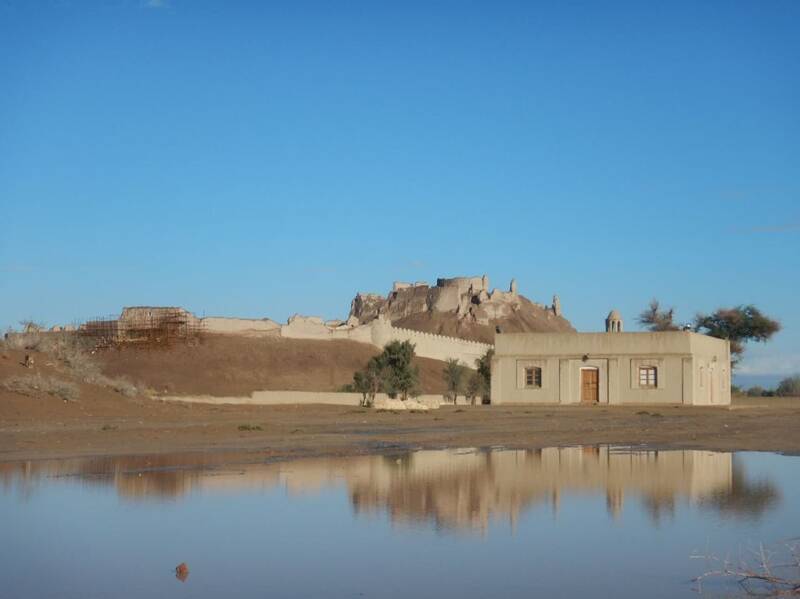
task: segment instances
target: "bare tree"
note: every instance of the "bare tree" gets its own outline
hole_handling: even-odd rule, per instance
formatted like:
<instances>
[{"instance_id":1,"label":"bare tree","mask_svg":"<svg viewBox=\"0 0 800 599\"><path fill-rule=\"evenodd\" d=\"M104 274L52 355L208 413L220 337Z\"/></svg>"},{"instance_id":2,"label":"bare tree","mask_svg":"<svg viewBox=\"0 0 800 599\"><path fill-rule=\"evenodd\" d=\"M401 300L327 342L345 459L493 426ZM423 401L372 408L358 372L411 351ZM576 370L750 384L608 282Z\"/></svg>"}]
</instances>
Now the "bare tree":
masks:
<instances>
[{"instance_id":1,"label":"bare tree","mask_svg":"<svg viewBox=\"0 0 800 599\"><path fill-rule=\"evenodd\" d=\"M650 303L648 308L640 313L637 319L638 323L651 331L657 332L666 331L675 331L680 330L678 326L674 324L674 308L662 310L660 306L660 302L654 298Z\"/></svg>"},{"instance_id":2,"label":"bare tree","mask_svg":"<svg viewBox=\"0 0 800 599\"><path fill-rule=\"evenodd\" d=\"M718 578L733 579L749 596L774 597L800 594L800 541L793 540L778 548L768 549L762 543L756 548L740 554L737 560L727 556L723 558L712 554L698 554L690 556L695 559L704 559L714 567L693 579L697 586L698 591L702 592L702 583L707 579Z\"/></svg>"}]
</instances>

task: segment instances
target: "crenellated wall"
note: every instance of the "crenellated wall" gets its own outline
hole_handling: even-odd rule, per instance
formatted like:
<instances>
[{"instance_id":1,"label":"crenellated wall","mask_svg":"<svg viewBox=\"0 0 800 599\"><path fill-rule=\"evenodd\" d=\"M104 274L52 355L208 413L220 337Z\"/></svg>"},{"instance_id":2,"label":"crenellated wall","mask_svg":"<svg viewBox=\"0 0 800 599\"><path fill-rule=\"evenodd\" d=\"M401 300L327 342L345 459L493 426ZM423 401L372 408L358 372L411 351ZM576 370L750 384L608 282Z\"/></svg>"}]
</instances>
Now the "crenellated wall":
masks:
<instances>
[{"instance_id":1,"label":"crenellated wall","mask_svg":"<svg viewBox=\"0 0 800 599\"><path fill-rule=\"evenodd\" d=\"M392 340L408 341L414 344L416 355L439 360L457 359L464 365L474 369L476 360L485 354L487 350L491 349L492 345L479 342L402 328L394 327L387 320L378 319L367 325L372 327L372 343L381 348Z\"/></svg>"},{"instance_id":2,"label":"crenellated wall","mask_svg":"<svg viewBox=\"0 0 800 599\"><path fill-rule=\"evenodd\" d=\"M476 360L493 346L488 344L392 326L391 322L384 318L378 318L365 325L351 327L347 326L329 327L319 318L311 317L293 316L286 325L281 326L280 335L287 338L326 340L344 339L371 344L381 349L392 340L409 341L414 344L416 355L443 361L452 358L458 359L464 365L474 368Z\"/></svg>"}]
</instances>

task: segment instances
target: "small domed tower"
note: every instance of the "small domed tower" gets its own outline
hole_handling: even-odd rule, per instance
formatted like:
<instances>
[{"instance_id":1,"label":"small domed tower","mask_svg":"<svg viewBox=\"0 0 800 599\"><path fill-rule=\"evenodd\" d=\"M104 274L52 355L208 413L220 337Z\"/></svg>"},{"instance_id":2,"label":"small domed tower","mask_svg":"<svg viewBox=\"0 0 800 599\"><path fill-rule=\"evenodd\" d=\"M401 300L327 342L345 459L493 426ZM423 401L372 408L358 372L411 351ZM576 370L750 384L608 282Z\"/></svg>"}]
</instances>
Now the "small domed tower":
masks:
<instances>
[{"instance_id":1,"label":"small domed tower","mask_svg":"<svg viewBox=\"0 0 800 599\"><path fill-rule=\"evenodd\" d=\"M620 313L615 309L608 314L605 322L606 326L606 332L623 332L624 328L623 325L623 321Z\"/></svg>"}]
</instances>

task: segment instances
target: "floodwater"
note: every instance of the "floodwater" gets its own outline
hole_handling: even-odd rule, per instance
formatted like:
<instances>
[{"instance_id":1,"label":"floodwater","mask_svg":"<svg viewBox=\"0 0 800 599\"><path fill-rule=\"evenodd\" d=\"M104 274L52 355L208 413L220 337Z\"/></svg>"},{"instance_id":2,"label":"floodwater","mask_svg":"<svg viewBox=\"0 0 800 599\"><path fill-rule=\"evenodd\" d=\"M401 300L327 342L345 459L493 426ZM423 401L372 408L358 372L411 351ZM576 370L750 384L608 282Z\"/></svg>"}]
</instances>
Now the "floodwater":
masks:
<instances>
[{"instance_id":1,"label":"floodwater","mask_svg":"<svg viewBox=\"0 0 800 599\"><path fill-rule=\"evenodd\" d=\"M417 451L389 455L252 463L255 457L209 454L0 463L0 596L17 598L268 597L429 597L442 598L495 597L698 597L691 579L712 566L692 554L738 554L761 543L778 547L800 535L800 458L763 453L718 453L703 451L657 451L615 447L573 447L523 451L501 450ZM727 596L738 589L732 582L709 581L700 596ZM185 561L189 576L177 579L174 568Z\"/></svg>"}]
</instances>

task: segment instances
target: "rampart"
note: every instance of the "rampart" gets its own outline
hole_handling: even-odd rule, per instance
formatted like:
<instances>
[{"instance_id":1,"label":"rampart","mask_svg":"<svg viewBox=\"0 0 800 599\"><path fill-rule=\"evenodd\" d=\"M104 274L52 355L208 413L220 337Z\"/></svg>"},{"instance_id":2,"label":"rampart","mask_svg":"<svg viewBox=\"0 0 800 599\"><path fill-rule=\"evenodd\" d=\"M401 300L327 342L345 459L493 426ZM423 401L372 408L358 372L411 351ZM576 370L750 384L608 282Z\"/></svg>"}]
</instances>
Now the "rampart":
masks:
<instances>
[{"instance_id":1,"label":"rampart","mask_svg":"<svg viewBox=\"0 0 800 599\"><path fill-rule=\"evenodd\" d=\"M412 342L415 346L415 353L420 356L444 361L453 358L457 359L464 365L474 369L476 360L485 354L493 346L484 343L403 328L393 327L388 321L380 319L371 323L373 335L372 340L373 344L381 348L389 342L395 340Z\"/></svg>"},{"instance_id":2,"label":"rampart","mask_svg":"<svg viewBox=\"0 0 800 599\"><path fill-rule=\"evenodd\" d=\"M207 317L200 320L203 333L204 332L219 334L237 334L253 336L276 336L280 335L281 325L269 319L250 319L215 317Z\"/></svg>"},{"instance_id":3,"label":"rampart","mask_svg":"<svg viewBox=\"0 0 800 599\"><path fill-rule=\"evenodd\" d=\"M355 324L351 321L324 321L320 318L294 315L283 326L269 319L250 319L215 317L197 318L189 312L181 308L136 307L124 309L121 318L90 321L81 326L82 333L117 341L134 341L153 338L177 338L197 333L207 333L252 336L278 336L286 338L320 340L347 340L370 344L381 349L391 341L409 341L415 345L415 351L418 356L439 360L456 359L465 366L474 368L476 360L493 347L489 344L409 329L394 327L389 319L382 315L365 324Z\"/></svg>"},{"instance_id":4,"label":"rampart","mask_svg":"<svg viewBox=\"0 0 800 599\"><path fill-rule=\"evenodd\" d=\"M419 356L443 361L452 358L458 359L462 364L474 368L476 360L493 346L484 343L408 329L394 327L386 318L378 318L367 324L353 327L345 325L334 327L327 326L321 319L313 317L292 316L286 325L281 326L281 337L323 340L343 339L372 344L380 349L393 340L412 342L415 346L415 353Z\"/></svg>"}]
</instances>

